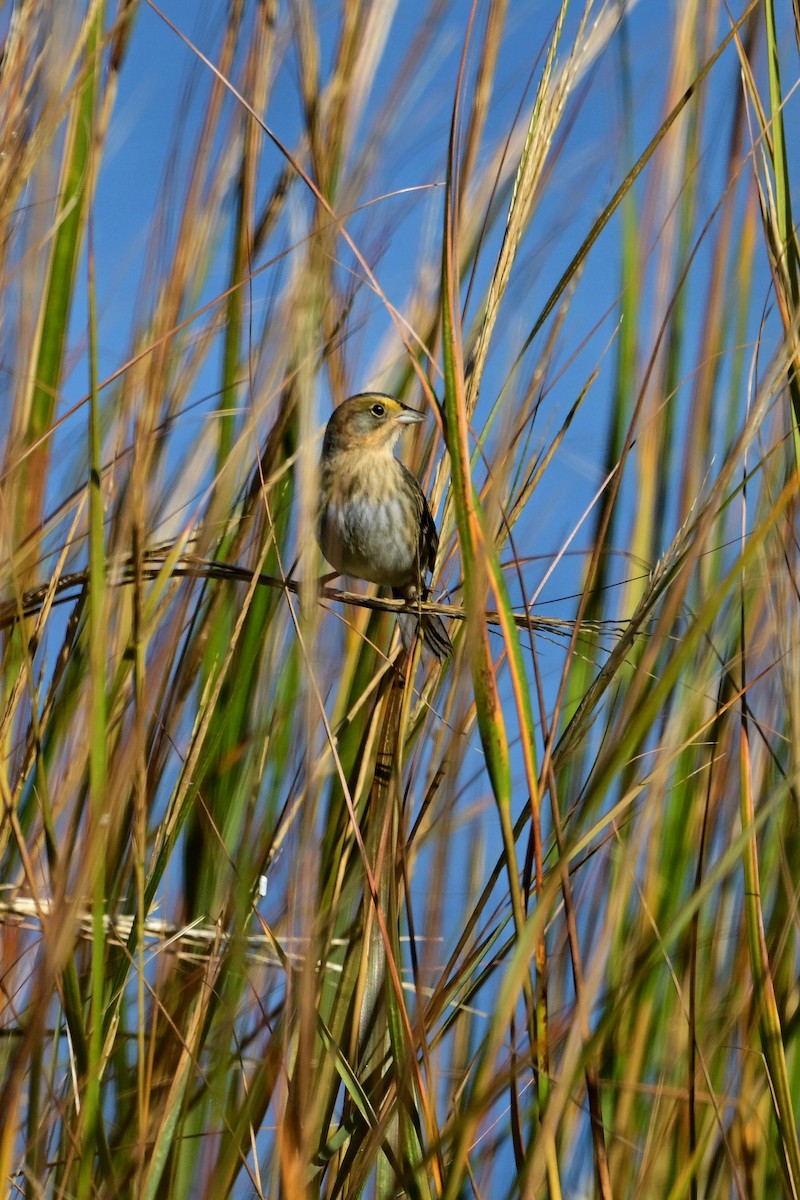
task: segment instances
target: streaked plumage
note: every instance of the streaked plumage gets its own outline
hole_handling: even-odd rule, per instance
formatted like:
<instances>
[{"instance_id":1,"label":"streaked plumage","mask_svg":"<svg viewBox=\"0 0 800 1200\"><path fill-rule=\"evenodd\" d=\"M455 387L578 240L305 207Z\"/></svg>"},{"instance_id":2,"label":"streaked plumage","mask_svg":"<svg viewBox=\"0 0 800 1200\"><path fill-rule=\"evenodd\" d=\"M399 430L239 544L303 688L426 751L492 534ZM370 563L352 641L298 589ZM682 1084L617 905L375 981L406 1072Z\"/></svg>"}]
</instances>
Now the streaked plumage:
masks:
<instances>
[{"instance_id":1,"label":"streaked plumage","mask_svg":"<svg viewBox=\"0 0 800 1200\"><path fill-rule=\"evenodd\" d=\"M327 561L340 573L388 587L396 597L412 601L425 594L425 577L434 567L439 539L426 499L413 475L394 457L393 448L404 426L424 420L424 415L381 393L363 393L349 398L336 409L326 427L321 462L321 504L317 538ZM440 660L451 652L452 646L440 617L426 613L420 622L424 643ZM410 648L417 619L408 613L398 616L404 646Z\"/></svg>"}]
</instances>

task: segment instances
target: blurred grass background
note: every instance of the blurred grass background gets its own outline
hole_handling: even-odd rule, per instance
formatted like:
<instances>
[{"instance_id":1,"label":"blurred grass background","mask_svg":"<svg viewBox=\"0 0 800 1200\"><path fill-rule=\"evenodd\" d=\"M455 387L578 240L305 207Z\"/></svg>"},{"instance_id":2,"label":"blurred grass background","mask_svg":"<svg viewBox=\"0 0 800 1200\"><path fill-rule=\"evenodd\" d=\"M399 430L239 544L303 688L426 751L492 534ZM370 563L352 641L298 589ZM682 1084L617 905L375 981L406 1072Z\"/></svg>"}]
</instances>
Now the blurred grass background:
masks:
<instances>
[{"instance_id":1,"label":"blurred grass background","mask_svg":"<svg viewBox=\"0 0 800 1200\"><path fill-rule=\"evenodd\" d=\"M30 1L4 4L0 99L1 594L0 1167L8 1196L264 1197L738 1197L800 1197L798 1016L800 656L798 247L791 206L796 199L800 10L787 0L669 5L359 0L236 0L205 5ZM444 665L403 663L388 606L315 583L325 569L314 539L319 435L333 404L368 386L392 392L430 417L401 451L430 496L442 536L434 599L449 616L456 654Z\"/></svg>"}]
</instances>

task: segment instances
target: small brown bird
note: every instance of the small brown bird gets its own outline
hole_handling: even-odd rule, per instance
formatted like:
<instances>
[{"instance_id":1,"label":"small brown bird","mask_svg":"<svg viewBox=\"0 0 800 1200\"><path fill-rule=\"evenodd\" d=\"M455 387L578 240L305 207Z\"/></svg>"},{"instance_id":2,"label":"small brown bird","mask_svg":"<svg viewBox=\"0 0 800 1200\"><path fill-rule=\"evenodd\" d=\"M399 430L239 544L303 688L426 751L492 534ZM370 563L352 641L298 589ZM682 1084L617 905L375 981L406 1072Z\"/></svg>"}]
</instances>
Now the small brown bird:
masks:
<instances>
[{"instance_id":1,"label":"small brown bird","mask_svg":"<svg viewBox=\"0 0 800 1200\"><path fill-rule=\"evenodd\" d=\"M321 503L317 537L324 556L337 572L391 588L393 595L411 602L426 595L425 577L434 567L439 539L430 509L415 477L394 457L393 449L405 425L423 422L425 415L383 394L370 392L351 396L335 410L326 427L321 460ZM419 623L424 645L440 660L451 653L452 645L440 617L425 613ZM409 613L398 616L403 643L407 651L411 646L418 619Z\"/></svg>"}]
</instances>

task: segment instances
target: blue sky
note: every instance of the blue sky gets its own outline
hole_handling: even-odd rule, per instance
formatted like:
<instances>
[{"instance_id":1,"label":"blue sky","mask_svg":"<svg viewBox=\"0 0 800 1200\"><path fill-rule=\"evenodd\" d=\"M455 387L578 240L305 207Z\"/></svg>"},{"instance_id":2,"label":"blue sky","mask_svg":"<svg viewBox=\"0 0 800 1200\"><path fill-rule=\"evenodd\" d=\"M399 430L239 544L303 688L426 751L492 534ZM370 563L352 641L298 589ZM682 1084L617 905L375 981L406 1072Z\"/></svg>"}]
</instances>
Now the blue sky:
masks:
<instances>
[{"instance_id":1,"label":"blue sky","mask_svg":"<svg viewBox=\"0 0 800 1200\"><path fill-rule=\"evenodd\" d=\"M146 3L139 10L123 71L94 211L101 317L101 374L111 374L127 356L141 273L153 236L166 166L177 167L176 202L180 197L181 155L191 154L194 129L208 94L209 72ZM503 379L511 356L596 217L662 118L665 82L658 60L671 17L670 6L641 3L632 7L627 38L633 96L633 137L624 143L618 41L594 65L573 99L570 130L520 256L503 315L504 331L482 390L487 405ZM556 428L591 370L600 365L601 376L568 438L557 470L546 477L538 505L537 540L543 548L558 546L573 522L576 497L588 498L601 475L597 458L613 371L613 336L620 315L615 303L619 286L618 221L613 219L586 264L557 353L562 364L575 357L543 407L542 428ZM455 3L438 40L439 58L420 64L416 94L382 152L378 191L442 183L455 75L469 4ZM391 240L376 269L382 286L398 306L409 291L424 239L437 236L443 198L441 185L417 193L383 200L351 223L356 236L368 237L378 221L391 223ZM532 92L525 87L541 53L554 4L512 3L508 26L487 133L489 144L510 125L519 104L527 113ZM716 127L708 129L701 196L708 209L717 202L732 88L739 87L736 58L730 50L712 74L710 111ZM376 383L373 346L390 332L391 322L376 298L367 294L353 321L353 383L358 388ZM289 50L265 119L286 145L293 146L299 126L296 62ZM217 16L225 6L172 2L162 9L213 60L219 54ZM400 5L375 86L376 104L416 27L415 5ZM336 29L337 6L331 5L321 29L324 62ZM283 165L279 152L269 147L264 152L264 189ZM65 390L67 403L85 392L85 374L79 364ZM270 287L269 273L256 280L252 296L257 307ZM213 392L217 381L211 371L199 381L198 392ZM210 270L204 299L225 283ZM754 298L765 296L768 277L763 263L763 277L755 282ZM704 267L702 250L692 273L700 281ZM487 252L479 277L485 280L493 256ZM605 318L584 349L578 350L604 313ZM321 421L325 417L327 397L319 396ZM76 337L82 330L82 312L76 311ZM636 194L641 203L647 193L641 185ZM495 231L487 246L498 245Z\"/></svg>"}]
</instances>

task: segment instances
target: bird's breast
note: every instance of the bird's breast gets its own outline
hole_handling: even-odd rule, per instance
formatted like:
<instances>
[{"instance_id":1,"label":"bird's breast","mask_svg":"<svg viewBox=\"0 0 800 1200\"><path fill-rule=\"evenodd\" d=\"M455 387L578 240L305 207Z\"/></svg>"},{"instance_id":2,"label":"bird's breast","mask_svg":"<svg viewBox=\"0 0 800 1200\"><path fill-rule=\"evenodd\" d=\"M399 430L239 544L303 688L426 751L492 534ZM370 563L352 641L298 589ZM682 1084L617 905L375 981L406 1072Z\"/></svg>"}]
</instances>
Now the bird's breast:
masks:
<instances>
[{"instance_id":1,"label":"bird's breast","mask_svg":"<svg viewBox=\"0 0 800 1200\"><path fill-rule=\"evenodd\" d=\"M386 586L399 586L416 580L419 532L417 511L398 463L393 457L382 456L382 461L371 463L362 461L327 464L325 489L326 499L321 515L319 531L321 548L327 560L341 573Z\"/></svg>"}]
</instances>

